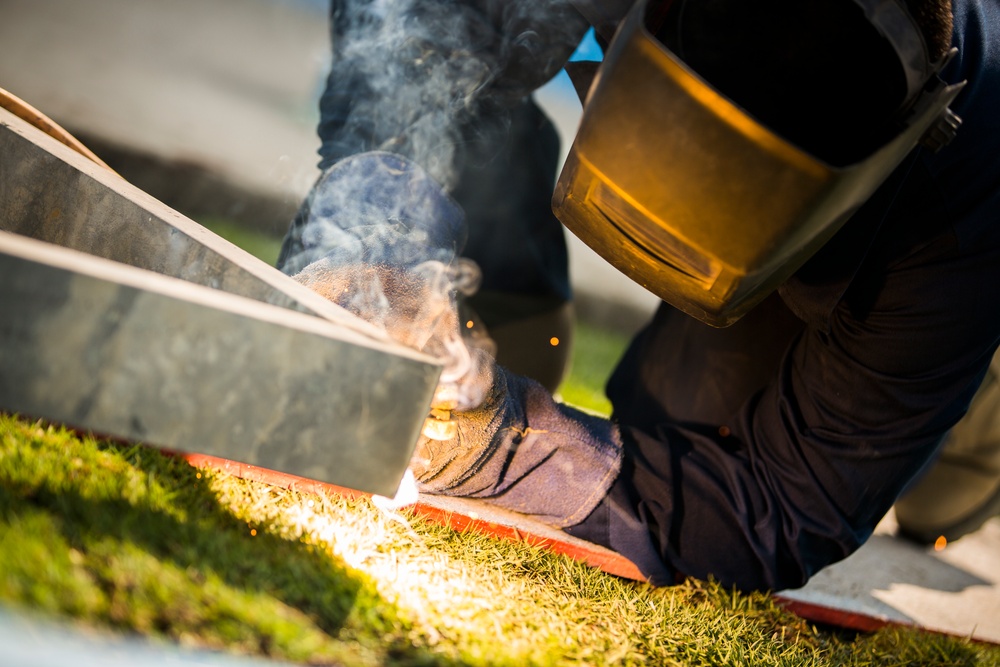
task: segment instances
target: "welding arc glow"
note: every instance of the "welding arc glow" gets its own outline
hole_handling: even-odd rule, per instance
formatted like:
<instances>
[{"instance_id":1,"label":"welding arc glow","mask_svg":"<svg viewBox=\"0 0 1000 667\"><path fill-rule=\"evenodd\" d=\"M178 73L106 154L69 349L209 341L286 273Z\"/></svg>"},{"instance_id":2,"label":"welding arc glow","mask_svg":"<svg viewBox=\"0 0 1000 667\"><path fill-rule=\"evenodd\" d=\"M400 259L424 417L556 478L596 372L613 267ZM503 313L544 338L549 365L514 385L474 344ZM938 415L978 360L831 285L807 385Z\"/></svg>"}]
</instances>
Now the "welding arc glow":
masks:
<instances>
[{"instance_id":1,"label":"welding arc glow","mask_svg":"<svg viewBox=\"0 0 1000 667\"><path fill-rule=\"evenodd\" d=\"M418 492L414 476L411 470L407 468L394 497L392 499L378 495L372 495L372 501L376 506L385 511L392 511L415 504L418 498Z\"/></svg>"},{"instance_id":2,"label":"welding arc glow","mask_svg":"<svg viewBox=\"0 0 1000 667\"><path fill-rule=\"evenodd\" d=\"M373 497L374 504L380 508L383 520L348 521L330 508L326 500L294 503L283 507L276 519L291 528L298 539L306 537L313 543L319 543L349 566L370 575L383 596L410 610L419 621L424 631L432 634L431 641L436 641L436 627L447 627L452 631L467 625L474 628L476 614L487 613L474 593L478 584L464 568L451 562L448 556L439 550L431 553L421 546L422 540L410 526L406 517L398 512L381 508L386 503L396 508L413 502L407 494L416 495L412 474L408 472L395 499ZM407 557L402 557L397 550L405 543L411 544ZM386 544L394 544L397 548L387 549Z\"/></svg>"}]
</instances>

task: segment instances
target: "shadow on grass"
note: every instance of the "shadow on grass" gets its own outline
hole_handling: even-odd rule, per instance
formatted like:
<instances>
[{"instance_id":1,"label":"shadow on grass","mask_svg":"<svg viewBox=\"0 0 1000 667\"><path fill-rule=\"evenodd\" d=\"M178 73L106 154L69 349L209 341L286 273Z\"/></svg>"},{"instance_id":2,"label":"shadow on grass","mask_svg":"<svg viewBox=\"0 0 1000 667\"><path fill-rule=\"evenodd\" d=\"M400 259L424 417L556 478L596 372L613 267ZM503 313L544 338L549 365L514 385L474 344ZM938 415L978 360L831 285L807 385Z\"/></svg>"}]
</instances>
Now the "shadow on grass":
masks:
<instances>
[{"instance_id":1,"label":"shadow on grass","mask_svg":"<svg viewBox=\"0 0 1000 667\"><path fill-rule=\"evenodd\" d=\"M412 644L408 637L409 625L395 606L380 597L373 583L328 553L306 543L284 539L259 526L252 527L221 507L207 480L186 463L147 448L101 443L85 446L78 451L70 448L43 454L51 460L20 476L15 465L0 447L0 544L4 550L4 533L17 534L10 526L31 515L41 519L33 533L55 532L62 536L41 535L48 545L64 542L66 546L40 550L66 551L47 555L53 565L60 559L81 562L88 585L96 586L105 601L87 606L83 613L120 627L179 638L194 637L207 644L307 661L330 658L329 646L324 638L303 641L300 636L319 631L343 645L335 651L361 660L366 654L381 664L460 664ZM56 603L51 611L74 613ZM309 655L309 646L323 648L317 655ZM47 465L57 469L50 475L43 474ZM22 458L39 452L20 452ZM26 597L46 595L35 591ZM286 616L279 624L274 616Z\"/></svg>"}]
</instances>

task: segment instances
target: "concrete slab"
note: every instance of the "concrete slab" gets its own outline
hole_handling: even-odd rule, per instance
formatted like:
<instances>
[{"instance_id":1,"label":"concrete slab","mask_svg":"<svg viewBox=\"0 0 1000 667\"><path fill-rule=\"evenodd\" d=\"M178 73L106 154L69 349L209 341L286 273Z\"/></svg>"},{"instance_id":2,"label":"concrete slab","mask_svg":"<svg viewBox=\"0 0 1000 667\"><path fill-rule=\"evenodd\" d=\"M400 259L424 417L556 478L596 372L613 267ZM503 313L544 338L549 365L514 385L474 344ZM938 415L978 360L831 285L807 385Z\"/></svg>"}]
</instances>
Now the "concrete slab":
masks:
<instances>
[{"instance_id":1,"label":"concrete slab","mask_svg":"<svg viewBox=\"0 0 1000 667\"><path fill-rule=\"evenodd\" d=\"M213 455L392 497L406 469L436 387L441 365L399 346L386 345L319 318L262 303L16 235L0 233L0 409L67 424L89 431L177 450Z\"/></svg>"},{"instance_id":2,"label":"concrete slab","mask_svg":"<svg viewBox=\"0 0 1000 667\"><path fill-rule=\"evenodd\" d=\"M820 572L804 588L781 593L785 598L891 622L911 624L941 632L1000 644L1000 518L991 519L980 530L937 550L933 547L922 547L896 536L895 517L890 513L878 526L872 538L849 558Z\"/></svg>"},{"instance_id":3,"label":"concrete slab","mask_svg":"<svg viewBox=\"0 0 1000 667\"><path fill-rule=\"evenodd\" d=\"M0 313L0 408L57 421L103 434L173 449L219 456L392 496L405 470L441 371L438 363L389 340L386 334L227 242L7 112L0 109L0 231Z\"/></svg>"}]
</instances>

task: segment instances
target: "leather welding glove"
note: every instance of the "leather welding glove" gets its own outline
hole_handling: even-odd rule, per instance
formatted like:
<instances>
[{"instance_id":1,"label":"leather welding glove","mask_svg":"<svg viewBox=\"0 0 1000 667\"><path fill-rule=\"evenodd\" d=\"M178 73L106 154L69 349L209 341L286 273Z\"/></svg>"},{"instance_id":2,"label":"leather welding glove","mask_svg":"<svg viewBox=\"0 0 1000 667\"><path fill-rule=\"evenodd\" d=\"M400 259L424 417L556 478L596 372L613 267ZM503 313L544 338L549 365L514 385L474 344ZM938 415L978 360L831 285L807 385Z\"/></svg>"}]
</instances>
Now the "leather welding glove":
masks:
<instances>
[{"instance_id":1,"label":"leather welding glove","mask_svg":"<svg viewBox=\"0 0 1000 667\"><path fill-rule=\"evenodd\" d=\"M495 365L491 387L482 405L474 410L454 413L452 419L457 420L457 434L449 440L434 440L422 435L410 464L420 491L432 494L481 498L501 507L530 515L557 527L571 526L585 519L604 497L620 471L623 445L617 427L609 420L589 415L557 402L540 384Z\"/></svg>"},{"instance_id":2,"label":"leather welding glove","mask_svg":"<svg viewBox=\"0 0 1000 667\"><path fill-rule=\"evenodd\" d=\"M470 261L458 256L465 242L466 232L463 210L420 165L400 155L374 151L345 157L323 173L304 201L284 241L277 265L285 273L389 335L392 339L440 360L444 366L434 406L469 407L479 403L489 386L478 382L483 359L492 353L492 343L479 327L459 326L457 298L478 288L478 268ZM478 319L468 314L461 319L462 324Z\"/></svg>"}]
</instances>

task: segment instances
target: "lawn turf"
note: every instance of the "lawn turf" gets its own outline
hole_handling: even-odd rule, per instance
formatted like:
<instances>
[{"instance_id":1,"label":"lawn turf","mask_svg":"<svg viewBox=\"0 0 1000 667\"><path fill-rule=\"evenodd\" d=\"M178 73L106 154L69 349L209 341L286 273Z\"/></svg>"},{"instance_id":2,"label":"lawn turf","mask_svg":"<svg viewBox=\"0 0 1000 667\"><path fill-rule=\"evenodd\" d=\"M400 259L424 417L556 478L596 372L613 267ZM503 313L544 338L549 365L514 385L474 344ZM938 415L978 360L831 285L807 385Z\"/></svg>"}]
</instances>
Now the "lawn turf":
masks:
<instances>
[{"instance_id":1,"label":"lawn turf","mask_svg":"<svg viewBox=\"0 0 1000 667\"><path fill-rule=\"evenodd\" d=\"M622 580L541 549L441 527L412 516L387 513L366 500L301 494L196 468L153 449L80 437L59 427L5 415L0 417L0 600L11 606L196 646L312 664L373 665L529 664L656 665L1000 665L1000 648L902 628L889 628L873 634L848 635L816 628L778 608L768 596L738 594L711 583L694 581L662 590ZM604 415L610 411L602 386L626 342L623 336L578 323L570 373L558 392L563 400ZM206 221L209 228L272 264L280 242L223 221Z\"/></svg>"},{"instance_id":2,"label":"lawn turf","mask_svg":"<svg viewBox=\"0 0 1000 667\"><path fill-rule=\"evenodd\" d=\"M617 578L542 549L442 527L414 517L378 509L370 500L304 494L198 469L154 449L79 437L61 427L0 415L0 600L10 606L197 646L313 664L372 665L560 665L999 665L1000 648L905 628L889 628L873 634L845 635L818 629L779 608L768 596L736 594L712 583L694 582L662 589Z\"/></svg>"}]
</instances>

